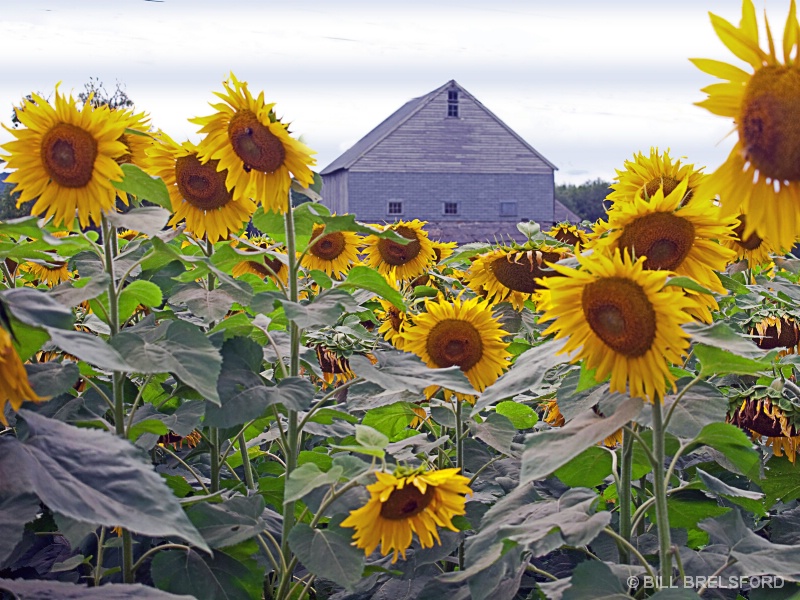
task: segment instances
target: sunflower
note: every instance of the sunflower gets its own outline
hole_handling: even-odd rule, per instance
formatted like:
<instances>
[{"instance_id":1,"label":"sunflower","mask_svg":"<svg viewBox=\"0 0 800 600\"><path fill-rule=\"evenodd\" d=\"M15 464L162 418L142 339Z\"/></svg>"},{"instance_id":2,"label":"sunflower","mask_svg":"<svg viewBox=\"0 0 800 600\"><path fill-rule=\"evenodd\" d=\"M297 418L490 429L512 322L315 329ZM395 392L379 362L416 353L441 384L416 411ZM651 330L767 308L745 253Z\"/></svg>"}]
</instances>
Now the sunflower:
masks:
<instances>
[{"instance_id":1,"label":"sunflower","mask_svg":"<svg viewBox=\"0 0 800 600\"><path fill-rule=\"evenodd\" d=\"M723 246L719 242L732 239L735 220L720 220L719 208L707 199L694 198L686 201L689 178L684 178L668 195L661 186L648 200L640 192L630 201L616 203L608 213L607 234L594 239L589 247L608 255L617 249L629 252L634 256L645 258L644 269L673 271L678 275L690 277L705 288L720 294L727 293L714 270L723 270L736 254L730 249ZM719 308L713 296L689 291L697 301L692 313L705 322L711 322L711 311Z\"/></svg>"},{"instance_id":2,"label":"sunflower","mask_svg":"<svg viewBox=\"0 0 800 600\"><path fill-rule=\"evenodd\" d=\"M367 557L379 546L383 557L393 552L392 564L396 562L400 554L405 561L406 553L412 542L412 534L416 533L422 548L432 548L435 542L441 544L437 527L458 531L451 521L453 517L465 514L466 494L473 494L468 484L470 479L458 474L458 468L426 471L422 467L413 471L399 467L394 473L376 472L377 481L366 487L371 496L364 506L350 512L349 516L341 523L341 527L356 528L353 537L355 546L364 550Z\"/></svg>"},{"instance_id":3,"label":"sunflower","mask_svg":"<svg viewBox=\"0 0 800 600\"><path fill-rule=\"evenodd\" d=\"M662 155L657 148L651 148L649 158L640 152L634 156L633 161L625 161L623 171L617 170L616 182L610 186L613 191L607 196L608 200L615 202L633 200L640 192L646 199L652 196L662 187L665 195L669 195L677 186L681 182L688 179L685 195L682 200L687 201L692 197L697 186L703 179L702 169L695 169L693 165L682 165L680 160L673 161L669 155L669 150L665 151Z\"/></svg>"},{"instance_id":4,"label":"sunflower","mask_svg":"<svg viewBox=\"0 0 800 600\"><path fill-rule=\"evenodd\" d=\"M791 248L800 229L800 62L796 54L800 49L800 25L797 20L795 1L791 1L782 44L784 62L779 61L767 21L768 51L761 49L759 41L759 29L752 0L743 0L742 19L739 28L716 15L711 14L712 25L720 39L734 54L752 67L752 74L731 64L708 59L692 59L693 63L701 70L724 81L710 85L702 90L709 98L696 104L715 114L733 119L738 133L738 139L725 163L706 179L702 186L703 193L709 196L719 194L723 214L727 216L748 215L743 235L746 239L752 232L782 248Z\"/></svg>"},{"instance_id":5,"label":"sunflower","mask_svg":"<svg viewBox=\"0 0 800 600\"><path fill-rule=\"evenodd\" d=\"M330 276L339 277L344 276L358 259L358 250L360 242L360 236L353 232L340 231L324 234L324 225L315 225L311 238L313 242L302 259L301 264L308 269L315 269L323 271Z\"/></svg>"},{"instance_id":6,"label":"sunflower","mask_svg":"<svg viewBox=\"0 0 800 600\"><path fill-rule=\"evenodd\" d=\"M54 259L46 262L35 260L28 261L21 266L20 271L31 273L35 280L51 288L65 281L70 280L73 274L68 268L66 261Z\"/></svg>"},{"instance_id":7,"label":"sunflower","mask_svg":"<svg viewBox=\"0 0 800 600\"><path fill-rule=\"evenodd\" d=\"M133 111L121 110L110 111L126 123L126 131L120 136L119 141L125 145L127 152L116 160L121 164L127 163L133 164L141 168L145 168L147 161L147 150L153 143L153 139L148 132L150 129L149 118L144 112L138 113L133 113Z\"/></svg>"},{"instance_id":8,"label":"sunflower","mask_svg":"<svg viewBox=\"0 0 800 600\"><path fill-rule=\"evenodd\" d=\"M564 257L569 251L565 248L543 245L539 249L523 251L505 247L500 247L480 255L472 262L466 277L466 284L478 294L482 289L491 303L509 302L516 310L522 310L525 301L542 288L540 278L559 275L544 263L554 263Z\"/></svg>"},{"instance_id":9,"label":"sunflower","mask_svg":"<svg viewBox=\"0 0 800 600\"><path fill-rule=\"evenodd\" d=\"M448 258L453 254L458 245L457 242L450 242L432 241L432 243L435 255L435 262L439 263Z\"/></svg>"},{"instance_id":10,"label":"sunflower","mask_svg":"<svg viewBox=\"0 0 800 600\"><path fill-rule=\"evenodd\" d=\"M559 222L546 233L551 237L570 246L574 246L580 243L581 246L585 246L589 239L586 233L578 227L568 222Z\"/></svg>"},{"instance_id":11,"label":"sunflower","mask_svg":"<svg viewBox=\"0 0 800 600\"><path fill-rule=\"evenodd\" d=\"M743 214L738 216L739 224L735 229L733 238L721 242L724 246L733 250L736 252L735 261L747 260L749 268L766 265L772 263L772 256L776 254L783 254L768 240L763 239L754 232L744 238L744 231L746 227L746 218Z\"/></svg>"},{"instance_id":12,"label":"sunflower","mask_svg":"<svg viewBox=\"0 0 800 600\"><path fill-rule=\"evenodd\" d=\"M760 349L769 350L782 347L780 354L784 355L797 353L800 348L800 328L794 317L783 314L774 314L763 316L753 324L750 334L758 336L754 341Z\"/></svg>"},{"instance_id":13,"label":"sunflower","mask_svg":"<svg viewBox=\"0 0 800 600\"><path fill-rule=\"evenodd\" d=\"M226 92L214 92L224 102L210 105L218 111L209 116L190 119L190 122L203 126L198 132L207 134L198 147L203 161L216 160L218 171L226 171L226 181L228 189L239 188L245 196L260 200L266 211L285 213L289 204L289 192L292 176L306 188L314 182L314 175L310 168L317 163L311 156L315 152L290 136L287 125L277 119L273 110L274 104L265 104L263 91L256 99L251 95L246 82L239 82L231 72L229 81L222 82Z\"/></svg>"},{"instance_id":14,"label":"sunflower","mask_svg":"<svg viewBox=\"0 0 800 600\"><path fill-rule=\"evenodd\" d=\"M43 402L49 399L37 395L31 387L23 364L13 346L10 333L0 326L0 422L8 427L8 422L5 416L6 402L10 403L13 410L18 411L24 401Z\"/></svg>"},{"instance_id":15,"label":"sunflower","mask_svg":"<svg viewBox=\"0 0 800 600\"><path fill-rule=\"evenodd\" d=\"M477 297L463 301L457 298L449 302L440 297L435 300L426 300L424 313L414 316L414 324L402 334L404 350L416 354L431 368L458 366L465 374L474 388L481 391L493 383L509 366L508 360L511 356L507 349L508 345L502 338L508 334L493 315L489 303Z\"/></svg>"},{"instance_id":16,"label":"sunflower","mask_svg":"<svg viewBox=\"0 0 800 600\"><path fill-rule=\"evenodd\" d=\"M728 420L745 431L750 433L755 442L763 440L766 447L772 447L775 456L781 457L785 454L788 460L794 464L797 455L800 450L800 429L797 414L797 407L784 398L770 398L766 396L758 397L758 393L750 397L745 396L739 406L729 415Z\"/></svg>"},{"instance_id":17,"label":"sunflower","mask_svg":"<svg viewBox=\"0 0 800 600\"><path fill-rule=\"evenodd\" d=\"M185 444L189 449L197 447L202 439L201 433L195 430L185 436L181 436L170 430L167 434L161 435L158 439L157 444L163 447L170 446L175 450L182 448Z\"/></svg>"},{"instance_id":18,"label":"sunflower","mask_svg":"<svg viewBox=\"0 0 800 600\"><path fill-rule=\"evenodd\" d=\"M87 102L79 112L74 98L61 95L56 86L54 107L35 93L16 112L17 118L25 127L21 129L7 129L16 139L1 146L9 155L0 157L7 161L6 167L15 171L7 176L6 182L16 184L15 191L20 193L17 205L36 200L31 210L31 214L53 217L55 224L70 227L77 213L81 228L88 227L91 222L99 226L103 212L114 211L117 191L112 182L121 181L124 175L116 160L126 152L125 146L119 140L128 124L124 119L111 118L108 109L103 107L95 109Z\"/></svg>"},{"instance_id":19,"label":"sunflower","mask_svg":"<svg viewBox=\"0 0 800 600\"><path fill-rule=\"evenodd\" d=\"M365 262L371 267L376 269L385 277L405 281L415 279L424 273L433 263L436 259L433 243L429 240L427 232L422 229L427 222L416 220L409 221L400 221L386 227L404 238L411 240L408 244L403 244L373 235L365 237Z\"/></svg>"},{"instance_id":20,"label":"sunflower","mask_svg":"<svg viewBox=\"0 0 800 600\"><path fill-rule=\"evenodd\" d=\"M284 252L272 250L269 254L259 253L255 253L254 259L245 260L233 267L232 275L237 278L246 273L250 273L263 279L268 277L277 283L278 281L285 286L288 285L288 268L287 264L288 258ZM268 238L261 236L257 236L249 239L250 244L264 249L269 248L272 243Z\"/></svg>"},{"instance_id":21,"label":"sunflower","mask_svg":"<svg viewBox=\"0 0 800 600\"><path fill-rule=\"evenodd\" d=\"M645 256L635 261L617 249L611 257L598 254L578 256L580 271L559 264L553 267L565 277L553 277L543 280L544 290L540 292L539 307L543 312L542 321L554 320L543 333L554 334L556 339L569 337L562 352L574 352L572 363L584 359L589 369L596 369L596 377L601 380L611 373L610 390L625 393L628 384L631 395L652 401L663 398L668 380L674 390L675 377L669 372L669 365L681 362L689 345L688 336L680 326L692 320L686 310L692 304L680 289L664 285L669 273L665 271L649 271L644 268Z\"/></svg>"},{"instance_id":22,"label":"sunflower","mask_svg":"<svg viewBox=\"0 0 800 600\"><path fill-rule=\"evenodd\" d=\"M383 299L378 299L382 310L377 311L377 316L381 323L378 333L383 335L384 339L389 342L399 350L404 350L404 341L403 334L409 322L407 314L396 307L390 302Z\"/></svg>"},{"instance_id":23,"label":"sunflower","mask_svg":"<svg viewBox=\"0 0 800 600\"><path fill-rule=\"evenodd\" d=\"M168 224L176 227L180 221L185 220L187 228L198 240L206 238L212 243L228 238L229 234L239 232L250 219L256 207L250 199L242 196L237 188L227 189L225 183L225 172L219 170L218 161L212 160L204 164L199 159L197 146L187 141L180 145L163 133L159 137L160 143L153 144L148 151L148 170L151 174L162 178L168 189L173 211L173 215Z\"/></svg>"}]
</instances>

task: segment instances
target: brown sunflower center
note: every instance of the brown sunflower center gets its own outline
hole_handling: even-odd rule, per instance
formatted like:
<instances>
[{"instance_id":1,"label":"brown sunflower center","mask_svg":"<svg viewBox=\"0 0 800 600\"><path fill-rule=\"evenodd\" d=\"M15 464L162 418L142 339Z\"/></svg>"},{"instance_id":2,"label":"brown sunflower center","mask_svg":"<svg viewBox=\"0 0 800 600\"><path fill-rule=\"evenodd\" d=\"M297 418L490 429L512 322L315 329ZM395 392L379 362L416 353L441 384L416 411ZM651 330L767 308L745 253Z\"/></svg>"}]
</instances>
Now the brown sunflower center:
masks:
<instances>
[{"instance_id":1,"label":"brown sunflower center","mask_svg":"<svg viewBox=\"0 0 800 600\"><path fill-rule=\"evenodd\" d=\"M652 197L663 185L663 195L666 197L676 188L680 181L670 176L665 175L657 177L648 182L644 187L647 197Z\"/></svg>"},{"instance_id":2,"label":"brown sunflower center","mask_svg":"<svg viewBox=\"0 0 800 600\"><path fill-rule=\"evenodd\" d=\"M94 170L94 164L98 153L96 140L89 132L77 126L66 123L59 123L48 130L44 135L41 146L41 157L45 170L51 179L61 186L71 188L81 188L85 186L91 181Z\"/></svg>"},{"instance_id":3,"label":"brown sunflower center","mask_svg":"<svg viewBox=\"0 0 800 600\"><path fill-rule=\"evenodd\" d=\"M587 321L593 332L607 345L616 352L632 358L643 356L652 346L656 332L656 316L652 305L643 289L636 283L628 279L617 277L600 279L585 286L582 295L582 308Z\"/></svg>"},{"instance_id":4,"label":"brown sunflower center","mask_svg":"<svg viewBox=\"0 0 800 600\"><path fill-rule=\"evenodd\" d=\"M283 165L286 157L286 150L282 142L267 126L263 125L252 111L244 110L238 112L231 118L228 128L228 135L235 153L242 160L246 171L253 169L267 173L272 173Z\"/></svg>"},{"instance_id":5,"label":"brown sunflower center","mask_svg":"<svg viewBox=\"0 0 800 600\"><path fill-rule=\"evenodd\" d=\"M624 227L623 232L619 240L619 248L631 251L637 257L646 256L645 268L652 270L664 269L669 270L674 270L681 264L691 250L695 237L694 225L689 221L672 213L660 212L645 215L636 219Z\"/></svg>"},{"instance_id":6,"label":"brown sunflower center","mask_svg":"<svg viewBox=\"0 0 800 600\"><path fill-rule=\"evenodd\" d=\"M421 251L421 244L417 232L409 227L404 226L400 226L393 230L399 235L412 241L404 245L388 239L380 239L377 245L380 254L383 261L393 266L405 265L415 259Z\"/></svg>"},{"instance_id":7,"label":"brown sunflower center","mask_svg":"<svg viewBox=\"0 0 800 600\"><path fill-rule=\"evenodd\" d=\"M743 236L746 224L744 215L739 215L740 225L735 228L734 233L736 237L735 241L740 246L747 250L755 250L759 248L763 241L754 231L746 240Z\"/></svg>"},{"instance_id":8,"label":"brown sunflower center","mask_svg":"<svg viewBox=\"0 0 800 600\"><path fill-rule=\"evenodd\" d=\"M400 332L403 322L400 310L392 306L387 311L388 318L394 331Z\"/></svg>"},{"instance_id":9,"label":"brown sunflower center","mask_svg":"<svg viewBox=\"0 0 800 600\"><path fill-rule=\"evenodd\" d=\"M331 261L339 257L345 249L346 245L345 237L342 232L335 232L323 236L314 243L310 250L311 254L323 260Z\"/></svg>"},{"instance_id":10,"label":"brown sunflower center","mask_svg":"<svg viewBox=\"0 0 800 600\"><path fill-rule=\"evenodd\" d=\"M800 181L800 70L793 67L769 66L756 71L746 86L738 123L738 132L743 145L745 157L766 177L781 181Z\"/></svg>"},{"instance_id":11,"label":"brown sunflower center","mask_svg":"<svg viewBox=\"0 0 800 600\"><path fill-rule=\"evenodd\" d=\"M561 228L552 236L557 240L563 243L568 244L573 246L582 240L581 239L578 234L568 229L564 228Z\"/></svg>"},{"instance_id":12,"label":"brown sunflower center","mask_svg":"<svg viewBox=\"0 0 800 600\"><path fill-rule=\"evenodd\" d=\"M735 412L730 421L739 427L751 430L762 436L775 437L784 437L787 432L797 436L800 432L788 423L786 418L782 413L772 416L765 414L763 400L749 399L744 404L744 406Z\"/></svg>"},{"instance_id":13,"label":"brown sunflower center","mask_svg":"<svg viewBox=\"0 0 800 600\"><path fill-rule=\"evenodd\" d=\"M516 260L509 260L510 256L498 258L491 263L490 269L499 282L507 288L517 292L526 293L532 293L541 287L535 282L535 278L544 277L555 274L552 270L545 269L536 262L532 262L529 254L524 254ZM540 261L557 262L560 257L557 253L542 252Z\"/></svg>"},{"instance_id":14,"label":"brown sunflower center","mask_svg":"<svg viewBox=\"0 0 800 600\"><path fill-rule=\"evenodd\" d=\"M457 365L463 371L468 371L482 358L483 348L480 333L471 323L461 320L449 319L437 323L428 334L426 345L427 352L437 367L443 368Z\"/></svg>"},{"instance_id":15,"label":"brown sunflower center","mask_svg":"<svg viewBox=\"0 0 800 600\"><path fill-rule=\"evenodd\" d=\"M391 520L402 520L407 519L416 515L423 511L432 501L434 497L435 491L433 486L427 486L425 493L420 492L418 488L412 484L407 484L401 489L394 489L386 501L382 503L380 513L381 517Z\"/></svg>"},{"instance_id":16,"label":"brown sunflower center","mask_svg":"<svg viewBox=\"0 0 800 600\"><path fill-rule=\"evenodd\" d=\"M217 167L218 161L214 160L202 165L195 155L182 156L176 160L175 171L177 187L183 198L193 206L201 210L208 211L220 208L228 204L232 198L225 185L226 171L218 172Z\"/></svg>"}]
</instances>

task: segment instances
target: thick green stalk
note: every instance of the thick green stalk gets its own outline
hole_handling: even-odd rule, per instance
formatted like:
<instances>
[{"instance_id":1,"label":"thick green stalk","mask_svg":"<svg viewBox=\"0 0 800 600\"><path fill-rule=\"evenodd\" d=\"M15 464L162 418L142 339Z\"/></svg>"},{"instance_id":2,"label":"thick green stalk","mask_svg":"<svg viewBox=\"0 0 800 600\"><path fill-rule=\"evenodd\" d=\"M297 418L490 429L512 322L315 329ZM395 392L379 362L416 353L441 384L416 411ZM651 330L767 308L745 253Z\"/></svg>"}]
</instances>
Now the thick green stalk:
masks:
<instances>
[{"instance_id":1,"label":"thick green stalk","mask_svg":"<svg viewBox=\"0 0 800 600\"><path fill-rule=\"evenodd\" d=\"M243 465L246 487L247 485L248 490L255 490L256 486L254 480L252 468L250 461L244 433L240 432L237 439L240 449Z\"/></svg>"},{"instance_id":2,"label":"thick green stalk","mask_svg":"<svg viewBox=\"0 0 800 600\"><path fill-rule=\"evenodd\" d=\"M209 434L210 458L210 480L210 489L211 493L219 492L220 480L221 462L220 457L219 430L215 427L209 427Z\"/></svg>"},{"instance_id":3,"label":"thick green stalk","mask_svg":"<svg viewBox=\"0 0 800 600\"><path fill-rule=\"evenodd\" d=\"M463 402L456 398L455 418L456 422L455 426L456 446L456 466L459 470L459 474L463 475L463 462L464 458L463 453L463 437L462 412L462 406ZM463 538L459 545L457 554L458 566L460 571L464 569L464 542Z\"/></svg>"},{"instance_id":4,"label":"thick green stalk","mask_svg":"<svg viewBox=\"0 0 800 600\"><path fill-rule=\"evenodd\" d=\"M653 452L654 458L653 487L656 510L656 521L659 544L660 558L660 572L664 582L667 586L671 580L671 541L668 515L665 472L665 431L662 412L662 406L660 402L655 402L652 406Z\"/></svg>"},{"instance_id":5,"label":"thick green stalk","mask_svg":"<svg viewBox=\"0 0 800 600\"><path fill-rule=\"evenodd\" d=\"M619 511L619 533L622 538L630 543L631 539L631 504L632 464L633 438L629 432L623 429L623 436L621 453L619 487L618 491ZM620 559L622 563L628 564L630 560L629 552L627 546L620 546Z\"/></svg>"}]
</instances>

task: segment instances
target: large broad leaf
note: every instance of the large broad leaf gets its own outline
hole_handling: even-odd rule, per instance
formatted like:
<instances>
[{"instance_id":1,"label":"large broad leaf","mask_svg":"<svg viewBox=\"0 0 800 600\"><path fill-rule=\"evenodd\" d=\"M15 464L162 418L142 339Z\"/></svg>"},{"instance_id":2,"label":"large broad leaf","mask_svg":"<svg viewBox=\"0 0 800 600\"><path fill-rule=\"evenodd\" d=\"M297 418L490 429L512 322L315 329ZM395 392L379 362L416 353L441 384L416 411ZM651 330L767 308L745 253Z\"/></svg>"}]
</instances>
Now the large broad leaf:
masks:
<instances>
[{"instance_id":1,"label":"large broad leaf","mask_svg":"<svg viewBox=\"0 0 800 600\"><path fill-rule=\"evenodd\" d=\"M350 366L354 373L368 381L378 385L388 391L398 391L405 390L416 393L421 393L427 386L439 386L452 391L468 394L477 394L462 371L457 366L441 369L431 369L417 357L409 353L390 351L390 352L373 352L379 363L375 366L366 357L355 355L349 358Z\"/></svg>"},{"instance_id":2,"label":"large broad leaf","mask_svg":"<svg viewBox=\"0 0 800 600\"><path fill-rule=\"evenodd\" d=\"M307 569L318 576L332 581L350 590L360 579L364 564L364 553L352 545L351 530L346 530L336 527L330 527L325 530L313 529L304 523L300 523L293 528L288 539L290 547Z\"/></svg>"},{"instance_id":3,"label":"large broad leaf","mask_svg":"<svg viewBox=\"0 0 800 600\"><path fill-rule=\"evenodd\" d=\"M68 329L72 327L74 322L74 315L70 309L57 301L46 293L30 288L24 287L0 291L0 307L8 311L21 322L34 327L53 327L63 329Z\"/></svg>"},{"instance_id":4,"label":"large broad leaf","mask_svg":"<svg viewBox=\"0 0 800 600\"><path fill-rule=\"evenodd\" d=\"M125 176L122 181L112 183L116 188L142 199L147 200L162 207L168 211L172 211L169 193L163 181L159 178L152 177L133 164L123 164L121 167ZM116 226L137 229L123 223Z\"/></svg>"},{"instance_id":5,"label":"large broad leaf","mask_svg":"<svg viewBox=\"0 0 800 600\"><path fill-rule=\"evenodd\" d=\"M626 398L618 404L615 412L607 417L601 417L591 411L578 416L563 427L529 435L526 441L526 448L522 457L521 484L546 477L588 448L608 437L637 416L643 407L642 400L637 398Z\"/></svg>"},{"instance_id":6,"label":"large broad leaf","mask_svg":"<svg viewBox=\"0 0 800 600\"><path fill-rule=\"evenodd\" d=\"M74 281L66 282L50 290L49 294L59 302L68 307L75 307L88 300L94 299L108 291L108 282L111 280L105 272L100 275L87 278L81 278Z\"/></svg>"},{"instance_id":7,"label":"large broad leaf","mask_svg":"<svg viewBox=\"0 0 800 600\"><path fill-rule=\"evenodd\" d=\"M665 414L672 410L672 416L667 427L668 432L681 439L691 439L698 435L705 426L714 423L720 423L725 421L728 408L728 400L715 386L702 381L697 383L687 392L683 396L677 407L672 408L676 395L667 396L664 400L663 410ZM643 410L636 420L639 424L651 426L651 405L644 405ZM678 382L679 389L688 382L684 379Z\"/></svg>"},{"instance_id":8,"label":"large broad leaf","mask_svg":"<svg viewBox=\"0 0 800 600\"><path fill-rule=\"evenodd\" d=\"M744 336L736 332L723 322L716 322L710 325L695 323L686 324L683 328L691 337L694 342L723 350L731 354L746 358L757 359L763 358L766 353L756 345L753 339Z\"/></svg>"},{"instance_id":9,"label":"large broad leaf","mask_svg":"<svg viewBox=\"0 0 800 600\"><path fill-rule=\"evenodd\" d=\"M740 429L733 425L725 423L712 423L704 427L701 431L690 443L689 451L703 445L713 448L725 455L742 474L750 476L757 475L756 471L759 465L759 455L749 437Z\"/></svg>"},{"instance_id":10,"label":"large broad leaf","mask_svg":"<svg viewBox=\"0 0 800 600\"><path fill-rule=\"evenodd\" d=\"M259 533L267 529L267 522L261 517L265 509L264 498L258 494L250 497L237 496L221 504L200 503L188 509L188 516L212 548L223 548L232 546L254 537Z\"/></svg>"},{"instance_id":11,"label":"large broad leaf","mask_svg":"<svg viewBox=\"0 0 800 600\"><path fill-rule=\"evenodd\" d=\"M131 371L131 367L116 349L100 338L92 334L73 330L64 330L50 327L46 329L53 343L63 351L101 369L112 371Z\"/></svg>"},{"instance_id":12,"label":"large broad leaf","mask_svg":"<svg viewBox=\"0 0 800 600\"><path fill-rule=\"evenodd\" d=\"M329 486L338 483L344 472L344 468L337 465L324 473L314 462L307 462L297 468L290 474L285 486L284 497L284 503L286 503L298 500L316 488L323 486Z\"/></svg>"},{"instance_id":13,"label":"large broad leaf","mask_svg":"<svg viewBox=\"0 0 800 600\"><path fill-rule=\"evenodd\" d=\"M59 362L54 361L43 363L26 364L25 367L30 385L38 396L51 398L59 395L71 389L81 375L77 364L70 361Z\"/></svg>"},{"instance_id":14,"label":"large broad leaf","mask_svg":"<svg viewBox=\"0 0 800 600\"><path fill-rule=\"evenodd\" d=\"M718 347L709 346L704 344L694 344L693 351L701 366L700 373L706 376L729 374L750 375L758 373L771 371L774 365L773 360L777 353L776 351L758 359L743 357Z\"/></svg>"},{"instance_id":15,"label":"large broad leaf","mask_svg":"<svg viewBox=\"0 0 800 600\"><path fill-rule=\"evenodd\" d=\"M405 303L401 294L391 285L387 281L383 276L374 269L362 266L355 266L348 272L347 277L338 287L347 289L352 288L368 290L391 302L394 306L400 310L406 310Z\"/></svg>"},{"instance_id":16,"label":"large broad leaf","mask_svg":"<svg viewBox=\"0 0 800 600\"><path fill-rule=\"evenodd\" d=\"M208 546L189 520L163 480L130 443L103 431L76 428L22 409L17 416L25 420L29 433L24 442L7 436L0 438L0 481L4 482L4 492L11 495L33 493L53 511L79 521L110 527L120 526L136 533L154 536L175 535L208 551Z\"/></svg>"},{"instance_id":17,"label":"large broad leaf","mask_svg":"<svg viewBox=\"0 0 800 600\"><path fill-rule=\"evenodd\" d=\"M22 537L25 525L36 517L40 508L40 502L35 495L28 493L11 494L0 492L0 566L6 560Z\"/></svg>"},{"instance_id":18,"label":"large broad leaf","mask_svg":"<svg viewBox=\"0 0 800 600\"><path fill-rule=\"evenodd\" d=\"M768 575L779 576L788 581L800 582L800 562L797 556L797 548L794 546L771 543L748 528L737 511L732 511L720 517L703 521L698 526L711 535L711 541L728 546L730 559L734 559L740 572L749 576Z\"/></svg>"},{"instance_id":19,"label":"large broad leaf","mask_svg":"<svg viewBox=\"0 0 800 600\"><path fill-rule=\"evenodd\" d=\"M134 372L151 374L171 372L187 385L193 388L213 404L220 404L216 383L221 369L221 357L219 352L199 328L185 321L172 321L151 329L131 331L127 329L111 339L110 343L130 365L129 370Z\"/></svg>"},{"instance_id":20,"label":"large broad leaf","mask_svg":"<svg viewBox=\"0 0 800 600\"><path fill-rule=\"evenodd\" d=\"M480 423L473 421L469 422L469 429L473 436L499 452L508 456L519 457L520 444L515 444L516 447L512 447L513 440L517 433L517 429L508 418L500 414L494 413L490 413L484 421Z\"/></svg>"},{"instance_id":21,"label":"large broad leaf","mask_svg":"<svg viewBox=\"0 0 800 600\"><path fill-rule=\"evenodd\" d=\"M194 596L177 595L161 591L157 589L139 584L115 584L93 587L57 581L16 579L16 580L0 579L0 590L10 592L19 600L51 600L55 599L64 600L196 600Z\"/></svg>"},{"instance_id":22,"label":"large broad leaf","mask_svg":"<svg viewBox=\"0 0 800 600\"><path fill-rule=\"evenodd\" d=\"M629 600L631 596L627 595L627 588L622 584L605 563L598 561L585 561L576 566L570 581L572 585L563 592L562 600Z\"/></svg>"},{"instance_id":23,"label":"large broad leaf","mask_svg":"<svg viewBox=\"0 0 800 600\"><path fill-rule=\"evenodd\" d=\"M153 580L158 587L169 592L188 595L205 600L256 600L262 598L262 591L264 571L253 559L239 560L221 551L216 551L212 557L199 554L193 551L167 550L156 555L151 564L151 573Z\"/></svg>"},{"instance_id":24,"label":"large broad leaf","mask_svg":"<svg viewBox=\"0 0 800 600\"><path fill-rule=\"evenodd\" d=\"M195 283L191 283L184 286L179 290L174 292L170 298L170 304L184 304L195 315L201 317L208 323L222 319L228 312L234 303L234 298L222 288L210 290Z\"/></svg>"},{"instance_id":25,"label":"large broad leaf","mask_svg":"<svg viewBox=\"0 0 800 600\"><path fill-rule=\"evenodd\" d=\"M564 347L565 340L551 340L528 350L518 357L512 368L491 385L485 389L478 399L472 411L473 416L485 408L499 401L508 399L518 394L528 391L542 382L547 371L554 366L565 361L563 357L555 356Z\"/></svg>"},{"instance_id":26,"label":"large broad leaf","mask_svg":"<svg viewBox=\"0 0 800 600\"><path fill-rule=\"evenodd\" d=\"M140 305L152 308L160 306L163 300L163 295L161 289L155 284L149 281L143 280L134 280L123 289L119 297L119 315L120 323L122 323L130 317Z\"/></svg>"},{"instance_id":27,"label":"large broad leaf","mask_svg":"<svg viewBox=\"0 0 800 600\"><path fill-rule=\"evenodd\" d=\"M594 487L600 485L612 472L613 462L611 452L599 446L591 446L556 471L555 474L562 482L571 487Z\"/></svg>"},{"instance_id":28,"label":"large broad leaf","mask_svg":"<svg viewBox=\"0 0 800 600\"><path fill-rule=\"evenodd\" d=\"M142 207L134 208L124 213L109 213L106 218L117 227L136 231L150 236L154 236L161 232L166 225L170 217L170 212L159 206L146 206ZM161 187L155 184L154 187Z\"/></svg>"},{"instance_id":29,"label":"large broad leaf","mask_svg":"<svg viewBox=\"0 0 800 600\"><path fill-rule=\"evenodd\" d=\"M296 303L285 300L282 303L287 318L293 321L302 329L314 326L334 324L345 313L359 311L359 305L352 295L344 290L332 289L324 292L318 296L310 303L306 304Z\"/></svg>"}]
</instances>

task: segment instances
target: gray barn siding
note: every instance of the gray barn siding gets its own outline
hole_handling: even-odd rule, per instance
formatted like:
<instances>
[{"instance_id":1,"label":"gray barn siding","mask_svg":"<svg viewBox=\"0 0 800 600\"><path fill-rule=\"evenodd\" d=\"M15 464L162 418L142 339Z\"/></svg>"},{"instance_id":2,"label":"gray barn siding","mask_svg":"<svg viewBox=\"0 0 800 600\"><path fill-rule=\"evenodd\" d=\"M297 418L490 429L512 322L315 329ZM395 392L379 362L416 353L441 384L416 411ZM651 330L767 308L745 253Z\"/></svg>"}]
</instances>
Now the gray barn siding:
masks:
<instances>
[{"instance_id":1,"label":"gray barn siding","mask_svg":"<svg viewBox=\"0 0 800 600\"><path fill-rule=\"evenodd\" d=\"M323 186L321 194L323 198L322 203L331 210L332 213L343 214L349 212L348 207L348 172L345 170L340 170L334 173L323 175Z\"/></svg>"},{"instance_id":2,"label":"gray barn siding","mask_svg":"<svg viewBox=\"0 0 800 600\"><path fill-rule=\"evenodd\" d=\"M552 174L553 169L466 92L459 88L459 117L447 117L447 89L443 88L411 118L401 124L352 164L350 171L397 172L512 173L529 173Z\"/></svg>"},{"instance_id":3,"label":"gray barn siding","mask_svg":"<svg viewBox=\"0 0 800 600\"><path fill-rule=\"evenodd\" d=\"M532 219L542 223L552 223L554 219L554 184L552 171L544 174L490 173L401 173L391 172L373 173L351 171L348 176L347 189L349 195L348 212L355 214L357 219L369 222L393 221L397 218L444 222L451 221L502 221L512 223ZM517 201L518 211L516 216L500 217L499 201ZM404 213L396 217L387 214L388 201L403 201ZM446 201L459 202L459 215L443 215L442 203ZM326 205L330 205L326 196Z\"/></svg>"}]
</instances>

